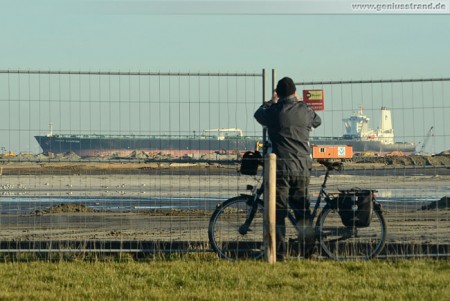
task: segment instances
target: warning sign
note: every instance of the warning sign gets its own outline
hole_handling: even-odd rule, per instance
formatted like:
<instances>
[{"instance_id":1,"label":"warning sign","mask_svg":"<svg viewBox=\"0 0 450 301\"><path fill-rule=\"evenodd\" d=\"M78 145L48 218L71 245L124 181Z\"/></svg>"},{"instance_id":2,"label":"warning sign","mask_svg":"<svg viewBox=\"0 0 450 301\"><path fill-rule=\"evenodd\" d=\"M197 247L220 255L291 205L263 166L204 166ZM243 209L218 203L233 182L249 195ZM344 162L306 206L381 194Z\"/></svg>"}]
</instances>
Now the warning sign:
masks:
<instances>
[{"instance_id":1,"label":"warning sign","mask_svg":"<svg viewBox=\"0 0 450 301\"><path fill-rule=\"evenodd\" d=\"M303 98L304 102L314 110L317 111L323 111L324 109L324 91L322 90L303 90Z\"/></svg>"}]
</instances>

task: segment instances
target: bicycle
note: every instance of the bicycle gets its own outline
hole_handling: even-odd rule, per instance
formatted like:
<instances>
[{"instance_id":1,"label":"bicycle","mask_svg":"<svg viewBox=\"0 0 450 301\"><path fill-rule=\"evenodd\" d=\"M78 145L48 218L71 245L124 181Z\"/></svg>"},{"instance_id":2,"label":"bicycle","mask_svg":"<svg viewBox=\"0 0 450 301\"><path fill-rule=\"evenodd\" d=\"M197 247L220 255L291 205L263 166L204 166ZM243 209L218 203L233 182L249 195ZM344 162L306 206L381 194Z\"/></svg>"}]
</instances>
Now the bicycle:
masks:
<instances>
[{"instance_id":1,"label":"bicycle","mask_svg":"<svg viewBox=\"0 0 450 301\"><path fill-rule=\"evenodd\" d=\"M382 211L380 203L376 201L376 190L363 190L356 188L348 190L339 190L339 195L326 193L326 185L330 172L335 170L340 171L344 165L340 162L319 161L327 170L318 196L311 214L304 214L304 219L307 223L307 227L299 227L292 211L288 212L288 219L293 226L288 235L295 237L289 240L289 248L293 254L305 247L305 232L299 230L312 229L313 248L317 249L320 245L319 254L336 260L359 259L367 260L376 257L384 249L387 231L387 226ZM258 187L247 184L247 190L251 191L251 194L242 194L218 204L210 219L208 230L209 241L212 248L221 258L228 259L259 258L263 256L263 214L264 204L262 199L263 191L263 184ZM360 208L363 198L368 204L366 212ZM362 221L361 216L368 218L366 222ZM315 227L312 226L318 213Z\"/></svg>"}]
</instances>

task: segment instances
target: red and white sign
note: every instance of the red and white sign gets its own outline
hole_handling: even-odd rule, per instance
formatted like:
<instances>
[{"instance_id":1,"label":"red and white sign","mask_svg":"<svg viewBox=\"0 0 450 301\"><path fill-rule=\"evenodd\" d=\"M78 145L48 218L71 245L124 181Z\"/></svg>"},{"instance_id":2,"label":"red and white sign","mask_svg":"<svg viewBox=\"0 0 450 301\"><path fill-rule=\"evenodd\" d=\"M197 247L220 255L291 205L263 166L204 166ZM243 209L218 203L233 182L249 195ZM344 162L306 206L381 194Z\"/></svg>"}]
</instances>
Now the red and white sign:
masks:
<instances>
[{"instance_id":1,"label":"red and white sign","mask_svg":"<svg viewBox=\"0 0 450 301\"><path fill-rule=\"evenodd\" d=\"M322 90L303 90L303 101L310 107L315 111L324 111L324 91Z\"/></svg>"}]
</instances>

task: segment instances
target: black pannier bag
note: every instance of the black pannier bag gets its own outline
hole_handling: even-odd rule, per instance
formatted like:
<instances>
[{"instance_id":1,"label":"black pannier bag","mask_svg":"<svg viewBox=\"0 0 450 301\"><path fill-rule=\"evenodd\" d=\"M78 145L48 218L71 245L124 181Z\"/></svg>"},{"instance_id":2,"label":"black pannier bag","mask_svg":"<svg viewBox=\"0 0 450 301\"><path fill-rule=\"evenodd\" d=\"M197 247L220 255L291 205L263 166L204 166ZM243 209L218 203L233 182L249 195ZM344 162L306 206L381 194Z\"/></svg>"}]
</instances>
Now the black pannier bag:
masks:
<instances>
[{"instance_id":1,"label":"black pannier bag","mask_svg":"<svg viewBox=\"0 0 450 301\"><path fill-rule=\"evenodd\" d=\"M258 166L263 164L262 156L260 152L258 151L248 151L246 152L245 152L242 158L240 169L241 174L248 175L255 175L257 174Z\"/></svg>"},{"instance_id":2,"label":"black pannier bag","mask_svg":"<svg viewBox=\"0 0 450 301\"><path fill-rule=\"evenodd\" d=\"M373 206L372 202L373 192L370 190L361 190L351 189L353 190L340 191L337 202L337 206L338 212L344 225L350 227L356 226L357 227L366 227L370 226L371 219L372 215Z\"/></svg>"}]
</instances>

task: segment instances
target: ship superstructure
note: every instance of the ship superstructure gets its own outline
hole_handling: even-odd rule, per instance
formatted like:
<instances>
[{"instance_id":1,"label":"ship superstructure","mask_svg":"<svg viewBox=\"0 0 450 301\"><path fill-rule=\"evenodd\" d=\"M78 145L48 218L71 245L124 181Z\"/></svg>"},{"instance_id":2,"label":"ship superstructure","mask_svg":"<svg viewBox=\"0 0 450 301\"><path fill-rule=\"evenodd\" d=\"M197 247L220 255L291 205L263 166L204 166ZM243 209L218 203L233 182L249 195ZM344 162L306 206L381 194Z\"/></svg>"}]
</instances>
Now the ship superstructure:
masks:
<instances>
[{"instance_id":1,"label":"ship superstructure","mask_svg":"<svg viewBox=\"0 0 450 301\"><path fill-rule=\"evenodd\" d=\"M364 114L363 106L361 106L358 111L353 113L350 117L343 119L345 131L345 134L341 137L311 137L311 144L324 145L340 144L345 145L352 145L355 153L362 152L372 152L381 154L396 151L400 151L404 153L411 153L415 151L415 146L413 143L401 142L395 142L391 111L385 107L381 107L380 115L380 125L375 131L369 126L370 118Z\"/></svg>"},{"instance_id":2,"label":"ship superstructure","mask_svg":"<svg viewBox=\"0 0 450 301\"><path fill-rule=\"evenodd\" d=\"M351 139L365 141L379 141L384 144L394 144L394 132L393 128L392 123L391 111L384 107L381 108L380 127L376 130L372 130L369 125L370 118L364 115L363 109L364 108L360 107L358 113L354 113L348 118L343 119L344 124L346 133L342 137L346 139Z\"/></svg>"}]
</instances>

